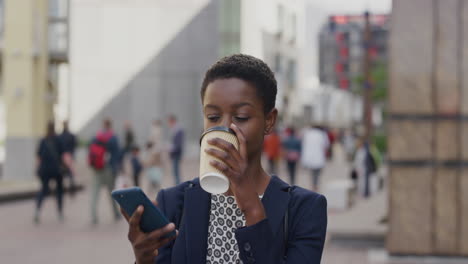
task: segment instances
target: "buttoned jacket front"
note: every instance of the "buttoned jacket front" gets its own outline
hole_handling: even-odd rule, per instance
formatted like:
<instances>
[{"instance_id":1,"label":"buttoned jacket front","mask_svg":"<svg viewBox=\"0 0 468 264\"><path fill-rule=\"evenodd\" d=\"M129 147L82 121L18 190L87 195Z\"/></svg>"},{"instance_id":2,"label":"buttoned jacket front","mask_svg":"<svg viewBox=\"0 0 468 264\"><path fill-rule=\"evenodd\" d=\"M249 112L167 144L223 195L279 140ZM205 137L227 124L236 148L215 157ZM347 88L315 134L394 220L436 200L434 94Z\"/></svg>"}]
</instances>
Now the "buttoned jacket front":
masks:
<instances>
[{"instance_id":1,"label":"buttoned jacket front","mask_svg":"<svg viewBox=\"0 0 468 264\"><path fill-rule=\"evenodd\" d=\"M292 264L320 264L325 238L327 222L327 204L324 196L296 186L291 187L276 176L272 177L262 199L267 218L254 225L237 229L235 235L239 247L240 257L244 264L252 263L265 264L287 263ZM175 223L179 231L177 239L171 243L159 249L159 254L155 262L159 264L197 264L206 263L207 246L211 196L201 188L198 178L168 189L160 190L157 199L159 207L171 222ZM287 228L283 225L287 222Z\"/></svg>"}]
</instances>

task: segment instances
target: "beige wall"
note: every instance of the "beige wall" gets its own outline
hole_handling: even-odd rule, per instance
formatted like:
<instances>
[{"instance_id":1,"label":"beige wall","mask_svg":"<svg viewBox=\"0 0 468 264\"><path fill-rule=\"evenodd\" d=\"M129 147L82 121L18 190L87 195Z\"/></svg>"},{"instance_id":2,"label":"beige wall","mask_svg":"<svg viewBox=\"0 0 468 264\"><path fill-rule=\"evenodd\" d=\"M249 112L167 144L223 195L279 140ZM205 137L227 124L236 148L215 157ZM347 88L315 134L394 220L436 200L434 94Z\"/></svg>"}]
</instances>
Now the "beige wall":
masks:
<instances>
[{"instance_id":1,"label":"beige wall","mask_svg":"<svg viewBox=\"0 0 468 264\"><path fill-rule=\"evenodd\" d=\"M4 73L3 84L7 126L6 137L36 137L44 133L45 122L51 117L46 113L50 113L50 106L45 98L48 59L47 50L47 0L7 0L5 4L5 30L3 56Z\"/></svg>"},{"instance_id":2,"label":"beige wall","mask_svg":"<svg viewBox=\"0 0 468 264\"><path fill-rule=\"evenodd\" d=\"M26 180L35 178L35 158L37 138L45 134L46 122L52 118L53 102L48 99L47 92L48 66L48 37L47 33L48 21L48 0L5 0L5 21L3 55L2 67L3 71L2 87L4 92L3 99L5 106L6 135L5 146L5 161L3 179L8 180Z\"/></svg>"}]
</instances>

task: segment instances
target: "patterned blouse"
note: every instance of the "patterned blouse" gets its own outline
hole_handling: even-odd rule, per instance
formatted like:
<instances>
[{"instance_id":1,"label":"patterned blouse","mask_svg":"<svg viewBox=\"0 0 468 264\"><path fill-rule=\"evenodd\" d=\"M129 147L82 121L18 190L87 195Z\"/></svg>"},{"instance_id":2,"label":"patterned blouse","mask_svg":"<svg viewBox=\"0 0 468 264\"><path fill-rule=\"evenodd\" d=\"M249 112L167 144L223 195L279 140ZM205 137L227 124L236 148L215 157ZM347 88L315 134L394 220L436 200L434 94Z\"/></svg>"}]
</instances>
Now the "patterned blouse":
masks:
<instances>
[{"instance_id":1,"label":"patterned blouse","mask_svg":"<svg viewBox=\"0 0 468 264\"><path fill-rule=\"evenodd\" d=\"M245 217L237 205L234 196L227 196L223 194L211 195L211 207L210 220L208 232L208 243L206 263L209 264L243 263L239 256L239 250L237 242L235 238L235 231L239 228L245 226L246 222Z\"/></svg>"}]
</instances>

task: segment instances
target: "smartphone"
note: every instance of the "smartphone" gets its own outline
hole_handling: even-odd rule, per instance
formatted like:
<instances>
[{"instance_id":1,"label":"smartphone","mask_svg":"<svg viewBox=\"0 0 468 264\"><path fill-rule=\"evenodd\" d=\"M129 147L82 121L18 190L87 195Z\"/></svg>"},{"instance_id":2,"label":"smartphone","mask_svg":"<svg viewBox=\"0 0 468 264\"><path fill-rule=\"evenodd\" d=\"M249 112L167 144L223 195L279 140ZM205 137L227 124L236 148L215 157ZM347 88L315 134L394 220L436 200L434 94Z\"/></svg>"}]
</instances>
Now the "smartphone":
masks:
<instances>
[{"instance_id":1,"label":"smartphone","mask_svg":"<svg viewBox=\"0 0 468 264\"><path fill-rule=\"evenodd\" d=\"M141 230L146 233L159 229L170 223L169 222L168 219L164 216L162 212L155 206L139 187L132 187L130 188L120 189L112 191L112 197L130 217L133 214L140 204L144 207L144 211L141 217L140 226ZM175 229L163 237L171 237L176 235Z\"/></svg>"}]
</instances>

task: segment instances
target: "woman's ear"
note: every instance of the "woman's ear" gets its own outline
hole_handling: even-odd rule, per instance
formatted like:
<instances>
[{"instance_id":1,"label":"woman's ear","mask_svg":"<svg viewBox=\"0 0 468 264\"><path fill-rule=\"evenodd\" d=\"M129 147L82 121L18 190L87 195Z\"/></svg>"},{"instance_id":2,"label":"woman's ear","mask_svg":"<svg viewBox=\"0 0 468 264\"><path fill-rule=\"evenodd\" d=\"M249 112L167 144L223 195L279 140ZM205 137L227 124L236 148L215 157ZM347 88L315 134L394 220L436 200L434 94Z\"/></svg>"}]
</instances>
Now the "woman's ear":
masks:
<instances>
[{"instance_id":1,"label":"woman's ear","mask_svg":"<svg viewBox=\"0 0 468 264\"><path fill-rule=\"evenodd\" d=\"M265 129L264 133L265 135L270 134L275 126L278 114L278 110L275 108L273 108L266 116L265 125Z\"/></svg>"}]
</instances>

